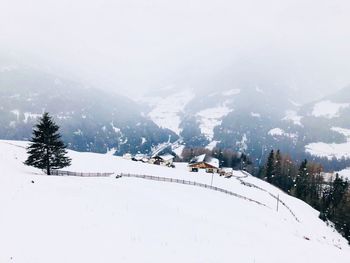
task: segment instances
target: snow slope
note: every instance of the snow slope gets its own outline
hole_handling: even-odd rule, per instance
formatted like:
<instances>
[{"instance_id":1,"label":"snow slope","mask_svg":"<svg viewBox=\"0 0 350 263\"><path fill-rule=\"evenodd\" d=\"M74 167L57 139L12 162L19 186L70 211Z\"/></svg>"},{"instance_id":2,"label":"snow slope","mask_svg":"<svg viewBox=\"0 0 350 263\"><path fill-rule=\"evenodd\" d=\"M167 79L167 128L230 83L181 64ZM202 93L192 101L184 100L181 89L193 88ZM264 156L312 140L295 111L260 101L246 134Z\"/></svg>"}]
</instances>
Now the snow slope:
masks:
<instances>
[{"instance_id":1,"label":"snow slope","mask_svg":"<svg viewBox=\"0 0 350 263\"><path fill-rule=\"evenodd\" d=\"M223 117L224 117L233 110L228 107L225 102L224 105L220 105L216 107L204 109L197 113L196 115L199 120L199 129L200 127L202 133L210 140L212 140L214 135L214 128L217 126L221 125Z\"/></svg>"},{"instance_id":2,"label":"snow slope","mask_svg":"<svg viewBox=\"0 0 350 263\"><path fill-rule=\"evenodd\" d=\"M1 209L0 224L0 262L32 263L123 262L283 262L349 262L350 250L346 241L337 233L318 218L318 212L302 202L283 193L276 188L262 181L239 172L229 179L213 175L213 185L262 202L264 206L242 199L206 189L191 186L132 178L90 178L45 176L41 171L22 165L26 157L25 148L26 142L0 141L0 205ZM210 184L212 175L204 173L188 173L185 164L177 164L177 169L133 162L115 156L89 153L70 152L73 162L70 171L93 172L138 173L189 180ZM269 193L279 196L294 211L299 223L282 204L276 212L276 201ZM242 184L239 180L258 186L264 190Z\"/></svg>"},{"instance_id":3,"label":"snow slope","mask_svg":"<svg viewBox=\"0 0 350 263\"><path fill-rule=\"evenodd\" d=\"M303 123L302 125L301 121L303 117L298 115L296 111L291 110L287 110L289 111L286 111L286 115L285 116L282 120L286 121L290 121L291 122L295 125L303 126Z\"/></svg>"},{"instance_id":4,"label":"snow slope","mask_svg":"<svg viewBox=\"0 0 350 263\"><path fill-rule=\"evenodd\" d=\"M149 103L152 107L152 111L148 113L148 115L152 121L156 123L159 127L163 128L167 128L173 131L179 135L181 131L180 125L181 121L181 115L186 105L192 100L194 96L193 92L189 91L184 91L165 97L154 97L150 98L148 97L140 100Z\"/></svg>"},{"instance_id":5,"label":"snow slope","mask_svg":"<svg viewBox=\"0 0 350 263\"><path fill-rule=\"evenodd\" d=\"M339 176L344 177L342 178L350 180L350 167L345 169L344 169L340 171L338 171Z\"/></svg>"},{"instance_id":6,"label":"snow slope","mask_svg":"<svg viewBox=\"0 0 350 263\"><path fill-rule=\"evenodd\" d=\"M350 158L350 129L348 129L337 127L333 127L330 129L341 134L345 136L346 138L346 142L342 143L329 143L319 142L307 144L305 147L305 151L310 154L315 156L322 157L327 157L330 161L332 158L341 159L344 157L347 159Z\"/></svg>"},{"instance_id":7,"label":"snow slope","mask_svg":"<svg viewBox=\"0 0 350 263\"><path fill-rule=\"evenodd\" d=\"M312 115L316 117L322 117L330 119L338 117L341 110L349 107L350 105L349 103L337 103L327 100L323 101L321 101L315 104L312 113Z\"/></svg>"}]
</instances>

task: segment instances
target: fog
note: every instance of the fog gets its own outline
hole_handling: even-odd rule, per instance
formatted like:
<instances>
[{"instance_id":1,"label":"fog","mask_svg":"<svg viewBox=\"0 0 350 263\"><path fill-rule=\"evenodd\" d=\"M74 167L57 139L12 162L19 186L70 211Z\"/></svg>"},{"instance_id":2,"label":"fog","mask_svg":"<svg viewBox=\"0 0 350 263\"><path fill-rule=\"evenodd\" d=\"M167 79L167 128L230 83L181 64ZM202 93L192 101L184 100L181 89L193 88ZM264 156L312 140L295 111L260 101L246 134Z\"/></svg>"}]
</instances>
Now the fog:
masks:
<instances>
[{"instance_id":1,"label":"fog","mask_svg":"<svg viewBox=\"0 0 350 263\"><path fill-rule=\"evenodd\" d=\"M74 76L91 85L129 95L138 94L172 85L189 88L200 89L202 83L211 77L220 76L221 72L239 72L243 70L247 78L254 78L257 73L268 76L271 81L283 79L293 95L302 90L305 95L301 100L308 101L350 84L350 2L346 0L214 0L127 0L123 1L115 0L0 0L0 53L13 56L25 62L26 60L64 75ZM219 82L216 88L220 88Z\"/></svg>"}]
</instances>

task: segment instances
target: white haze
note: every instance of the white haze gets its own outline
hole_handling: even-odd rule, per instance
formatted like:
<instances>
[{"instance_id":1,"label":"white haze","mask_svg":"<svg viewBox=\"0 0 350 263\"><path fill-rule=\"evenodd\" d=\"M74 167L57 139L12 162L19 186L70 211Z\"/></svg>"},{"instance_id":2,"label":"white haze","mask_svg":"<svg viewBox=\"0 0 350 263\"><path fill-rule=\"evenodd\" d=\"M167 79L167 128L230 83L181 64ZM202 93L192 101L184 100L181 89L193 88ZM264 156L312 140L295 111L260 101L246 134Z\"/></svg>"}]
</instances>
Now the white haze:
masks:
<instances>
[{"instance_id":1,"label":"white haze","mask_svg":"<svg viewBox=\"0 0 350 263\"><path fill-rule=\"evenodd\" d=\"M293 91L304 90L306 101L350 84L350 2L346 0L213 0L69 0L0 0L0 53L7 55L13 53L16 58L30 57L32 61L66 74L72 73L88 83L107 89L130 95L170 85L186 85L192 88L200 88L201 80L228 70L234 71L244 67L247 72L256 73L285 80Z\"/></svg>"}]
</instances>

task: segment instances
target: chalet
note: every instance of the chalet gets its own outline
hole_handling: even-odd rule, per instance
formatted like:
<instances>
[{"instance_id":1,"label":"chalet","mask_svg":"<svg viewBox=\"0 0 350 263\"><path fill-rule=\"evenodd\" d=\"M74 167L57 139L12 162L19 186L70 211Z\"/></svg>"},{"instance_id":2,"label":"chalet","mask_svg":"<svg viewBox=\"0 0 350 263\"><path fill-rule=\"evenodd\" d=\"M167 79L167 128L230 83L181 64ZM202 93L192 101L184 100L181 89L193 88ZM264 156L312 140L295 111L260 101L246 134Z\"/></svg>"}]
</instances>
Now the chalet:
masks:
<instances>
[{"instance_id":1,"label":"chalet","mask_svg":"<svg viewBox=\"0 0 350 263\"><path fill-rule=\"evenodd\" d=\"M151 158L150 162L154 164L159 165L173 167L173 164L174 156L170 154L165 154L161 155L156 155Z\"/></svg>"},{"instance_id":2,"label":"chalet","mask_svg":"<svg viewBox=\"0 0 350 263\"><path fill-rule=\"evenodd\" d=\"M194 157L189 163L188 165L189 169L189 171L194 172L198 172L200 168L201 169L205 169L207 173L218 173L219 171L219 160L216 158L214 158L206 154L202 154L202 155Z\"/></svg>"}]
</instances>

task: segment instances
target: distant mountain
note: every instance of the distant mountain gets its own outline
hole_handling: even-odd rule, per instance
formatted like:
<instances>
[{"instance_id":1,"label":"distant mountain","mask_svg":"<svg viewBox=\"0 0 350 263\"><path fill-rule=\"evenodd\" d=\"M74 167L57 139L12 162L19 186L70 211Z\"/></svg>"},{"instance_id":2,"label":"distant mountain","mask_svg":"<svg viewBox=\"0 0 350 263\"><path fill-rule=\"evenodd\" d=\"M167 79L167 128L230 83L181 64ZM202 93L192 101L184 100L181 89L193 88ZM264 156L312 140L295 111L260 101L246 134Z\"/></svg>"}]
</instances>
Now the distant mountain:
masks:
<instances>
[{"instance_id":1,"label":"distant mountain","mask_svg":"<svg viewBox=\"0 0 350 263\"><path fill-rule=\"evenodd\" d=\"M222 148L229 148L249 154L256 164L262 163L271 149L279 149L292 155L295 159L300 160L304 158L315 159L324 163L328 161L319 158L333 159L326 154L315 154L307 149L309 145L316 142L339 144L346 143L348 139L338 128L346 129L350 128L350 88L345 88L333 95L303 106L288 99L282 84L278 95L269 82L247 82L241 81L226 89L219 88L215 89L184 90L174 87L167 88L155 96L145 97L141 101L149 106L149 110L145 114L161 127L171 129L182 137L188 147L205 147L212 148L216 146ZM334 156L338 161L347 156L344 152ZM350 165L349 161L342 165Z\"/></svg>"},{"instance_id":2,"label":"distant mountain","mask_svg":"<svg viewBox=\"0 0 350 263\"><path fill-rule=\"evenodd\" d=\"M202 146L212 147L216 146L224 148L231 148L242 151L246 151L258 157L261 156L261 152L275 145L280 145L281 141L277 139L268 132L282 125L285 130L284 134L290 147L290 142L295 140L294 134L288 134L289 130L289 120L282 121L286 112L290 112L289 118L293 118L292 113L296 112L299 107L282 95L276 100L276 94L273 94L273 90L261 85L246 83L242 84L229 89L181 90L174 88L166 89L166 92L160 93L155 96L145 97L140 101L149 105L149 111L145 113L156 123L161 127L171 129L184 139L184 141L188 147L197 147Z\"/></svg>"},{"instance_id":3,"label":"distant mountain","mask_svg":"<svg viewBox=\"0 0 350 263\"><path fill-rule=\"evenodd\" d=\"M305 140L305 148L308 153L314 156L330 159L339 159L350 158L350 86L342 89L327 97L304 106L300 109L299 113L302 117L301 121L304 127L305 136L308 140Z\"/></svg>"},{"instance_id":4,"label":"distant mountain","mask_svg":"<svg viewBox=\"0 0 350 263\"><path fill-rule=\"evenodd\" d=\"M38 117L46 110L50 113L61 127L63 138L71 149L82 151L104 152L113 148L120 154L127 152L149 152L154 147L169 140L175 141L178 137L175 133L167 129L160 128L148 118L142 116L140 107L136 103L125 97L84 86L79 83L55 76L46 72L29 67L10 65L0 65L0 139L28 139L31 135L33 125Z\"/></svg>"},{"instance_id":5,"label":"distant mountain","mask_svg":"<svg viewBox=\"0 0 350 263\"><path fill-rule=\"evenodd\" d=\"M63 138L71 149L83 151L105 152L113 148L117 154L142 152L147 153L165 146L171 146L169 142L176 142L177 154L184 147L228 148L248 154L256 165L262 164L271 149L279 149L297 160L305 158L314 159L323 163L328 170L342 169L350 165L350 102L350 87L345 88L332 95L305 105L301 105L289 99L290 90L287 83L279 82L253 75L233 78L222 76L222 78L210 76L202 80L199 87L192 88L184 82L153 91L135 101L122 96L87 87L81 84L32 67L20 66L7 62L0 65L0 139L28 139L31 135L32 127L38 117L45 111L49 111L61 127Z\"/></svg>"}]
</instances>

